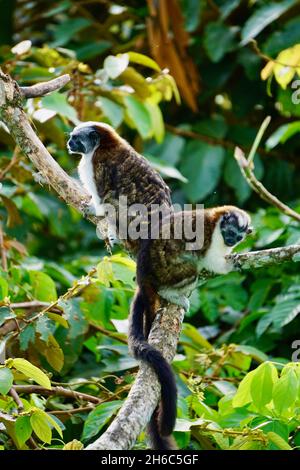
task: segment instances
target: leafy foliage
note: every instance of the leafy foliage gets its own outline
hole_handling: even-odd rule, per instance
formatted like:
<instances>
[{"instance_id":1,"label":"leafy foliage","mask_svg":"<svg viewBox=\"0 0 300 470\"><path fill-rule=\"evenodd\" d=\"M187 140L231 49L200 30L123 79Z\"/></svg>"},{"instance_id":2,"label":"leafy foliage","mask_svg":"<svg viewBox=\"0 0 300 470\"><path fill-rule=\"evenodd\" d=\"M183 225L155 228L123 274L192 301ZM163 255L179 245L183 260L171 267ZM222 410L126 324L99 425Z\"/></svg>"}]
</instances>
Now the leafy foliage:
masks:
<instances>
[{"instance_id":1,"label":"leafy foliage","mask_svg":"<svg viewBox=\"0 0 300 470\"><path fill-rule=\"evenodd\" d=\"M172 188L174 201L182 203L236 204L251 212L255 233L239 249L248 250L300 243L300 224L265 204L247 185L233 157L234 146L249 148L265 114L271 115L272 123L265 143L255 154L255 174L271 192L299 212L299 83L299 3L293 0L262 2L173 0L169 2L142 2L134 0L119 2L34 1L17 0L6 4L0 19L0 67L15 77L21 85L30 85L69 72L72 82L60 92L27 101L26 110L45 145L65 170L75 176L77 162L66 153L66 134L82 120L101 120L112 125L140 151L144 154ZM118 249L110 257L90 225L74 210L66 206L41 183L39 176L0 123L0 358L0 444L9 449L28 449L33 440L35 446L79 449L104 431L126 397L134 379L137 363L129 356L126 341L128 311L135 287L135 263ZM291 361L300 322L299 268L296 262L248 273L233 273L210 280L193 293L174 364L179 390L178 413L175 436L180 448L247 450L289 450L299 446L300 373L298 363ZM142 434L136 447L147 446Z\"/></svg>"}]
</instances>

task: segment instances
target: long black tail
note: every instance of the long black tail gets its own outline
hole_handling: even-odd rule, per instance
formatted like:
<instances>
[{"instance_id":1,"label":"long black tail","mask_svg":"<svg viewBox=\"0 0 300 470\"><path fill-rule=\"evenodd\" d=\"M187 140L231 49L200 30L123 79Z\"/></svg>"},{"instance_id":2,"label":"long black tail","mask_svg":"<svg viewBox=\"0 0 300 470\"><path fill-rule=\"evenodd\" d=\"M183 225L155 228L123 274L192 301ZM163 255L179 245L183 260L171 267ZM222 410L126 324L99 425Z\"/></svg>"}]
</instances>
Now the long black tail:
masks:
<instances>
[{"instance_id":1,"label":"long black tail","mask_svg":"<svg viewBox=\"0 0 300 470\"><path fill-rule=\"evenodd\" d=\"M134 355L137 359L147 362L153 368L157 375L161 385L161 401L159 413L155 412L151 420L149 427L150 435L154 448L163 450L168 449L174 449L174 446L166 437L171 435L176 421L176 412L177 392L175 380L171 367L159 351L152 346L146 341L144 333L144 312L146 312L149 305L149 300L143 292L141 288L139 288L134 299L131 310L129 337L131 348Z\"/></svg>"}]
</instances>

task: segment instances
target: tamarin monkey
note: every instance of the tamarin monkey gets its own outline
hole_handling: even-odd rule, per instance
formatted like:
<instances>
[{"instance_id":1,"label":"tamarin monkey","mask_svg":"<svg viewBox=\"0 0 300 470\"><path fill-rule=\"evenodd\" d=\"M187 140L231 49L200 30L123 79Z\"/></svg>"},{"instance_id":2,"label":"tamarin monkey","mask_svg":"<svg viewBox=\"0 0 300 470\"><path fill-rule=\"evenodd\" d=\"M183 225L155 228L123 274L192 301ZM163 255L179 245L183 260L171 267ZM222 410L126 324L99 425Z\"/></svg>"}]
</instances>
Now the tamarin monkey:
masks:
<instances>
[{"instance_id":1,"label":"tamarin monkey","mask_svg":"<svg viewBox=\"0 0 300 470\"><path fill-rule=\"evenodd\" d=\"M86 213L105 216L105 204L110 204L115 207L117 214L116 227L108 227L108 237L111 245L119 238L118 225L121 208L119 206L119 196L126 196L128 207L137 204L143 204L149 211L149 218L152 211L152 206L156 205L170 213L173 211L169 188L160 176L151 166L148 161L131 147L128 142L121 138L113 128L105 123L89 121L82 123L74 128L67 143L67 147L70 153L80 154L82 156L78 168L80 180L91 197L90 205L86 208ZM158 361L161 367L165 366L166 374L166 381L170 381L170 390L175 388L175 395L172 399L176 405L176 389L172 372L170 366L159 351L147 344L141 349L132 348L136 359L148 361L155 369L155 365ZM128 235L126 240L122 239L123 245L132 253L136 255L139 251L146 252L149 240L132 240ZM144 334L144 325L137 324L136 331L140 331L136 338ZM174 404L171 408L173 414ZM132 335L132 341L136 337ZM160 445L156 443L156 448Z\"/></svg>"},{"instance_id":2,"label":"tamarin monkey","mask_svg":"<svg viewBox=\"0 0 300 470\"><path fill-rule=\"evenodd\" d=\"M174 213L162 221L161 232L163 234L164 224L169 224L171 228L171 237L151 240L147 245L142 245L137 256L137 280L138 288L133 301L131 310L129 334L131 348L135 356L151 364L158 376L161 386L161 405L156 410L152 417L148 428L153 448L165 450L174 449L174 442L171 436L176 421L176 402L177 394L175 381L171 368L167 362L157 350L147 343L147 339L157 308L157 299L162 298L173 304L181 306L187 311L189 307L188 297L197 285L201 271L205 270L217 274L226 274L232 269L232 265L226 258L232 251L234 247L244 239L247 234L251 233L250 218L246 212L234 206L223 206L210 209L180 212ZM191 251L186 249L187 244L192 242L183 235L180 239L174 237L176 224L182 225L182 216L195 234L196 220L202 219L201 226L203 230L201 242L197 247L197 243Z\"/></svg>"},{"instance_id":3,"label":"tamarin monkey","mask_svg":"<svg viewBox=\"0 0 300 470\"><path fill-rule=\"evenodd\" d=\"M105 204L110 204L115 207L117 214L116 227L111 227L108 234L111 244L118 238L119 210L119 196L127 196L127 206L129 207L135 204L141 204L151 211L151 206L155 204L171 210L172 205L169 188L159 174L151 167L150 163L131 146L127 141L120 137L112 127L105 123L89 121L76 126L70 135L67 146L70 153L82 154L78 169L80 179L85 188L91 196L90 205L86 212L104 217ZM140 240L132 240L128 236L121 241L131 252L137 252Z\"/></svg>"}]
</instances>

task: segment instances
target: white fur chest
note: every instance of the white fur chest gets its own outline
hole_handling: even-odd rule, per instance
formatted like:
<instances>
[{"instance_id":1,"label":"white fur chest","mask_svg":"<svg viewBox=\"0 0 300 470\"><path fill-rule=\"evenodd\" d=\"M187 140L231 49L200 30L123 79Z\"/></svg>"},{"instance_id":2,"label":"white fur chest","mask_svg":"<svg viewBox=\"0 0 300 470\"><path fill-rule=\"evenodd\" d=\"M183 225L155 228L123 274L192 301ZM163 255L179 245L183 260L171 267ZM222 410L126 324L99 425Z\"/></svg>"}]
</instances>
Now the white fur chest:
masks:
<instances>
[{"instance_id":1,"label":"white fur chest","mask_svg":"<svg viewBox=\"0 0 300 470\"><path fill-rule=\"evenodd\" d=\"M99 197L94 177L94 172L92 160L93 152L89 154L83 154L80 162L78 166L78 171L80 179L85 188L92 197L92 202L95 208L96 215L102 215L103 211L103 208L101 204L101 198Z\"/></svg>"},{"instance_id":2,"label":"white fur chest","mask_svg":"<svg viewBox=\"0 0 300 470\"><path fill-rule=\"evenodd\" d=\"M219 274L224 274L228 273L231 269L230 262L229 264L225 257L231 253L233 247L226 246L220 230L219 226L217 226L214 231L212 237L211 244L207 251L205 255L200 261L199 266L199 270L204 269Z\"/></svg>"}]
</instances>

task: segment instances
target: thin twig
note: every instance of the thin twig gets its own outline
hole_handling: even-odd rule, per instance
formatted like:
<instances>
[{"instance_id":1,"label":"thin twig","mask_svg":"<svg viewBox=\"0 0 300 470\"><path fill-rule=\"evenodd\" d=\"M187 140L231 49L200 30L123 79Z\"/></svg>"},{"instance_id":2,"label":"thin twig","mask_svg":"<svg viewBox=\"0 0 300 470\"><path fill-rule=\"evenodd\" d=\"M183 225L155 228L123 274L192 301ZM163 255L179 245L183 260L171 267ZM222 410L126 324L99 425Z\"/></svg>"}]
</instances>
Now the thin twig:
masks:
<instances>
[{"instance_id":1,"label":"thin twig","mask_svg":"<svg viewBox=\"0 0 300 470\"><path fill-rule=\"evenodd\" d=\"M60 416L60 417L65 415L67 416L72 415L78 413L89 411L93 410L95 407L96 406L90 405L88 406L87 406L76 408L69 410L57 410L47 411L48 413L56 416Z\"/></svg>"},{"instance_id":2,"label":"thin twig","mask_svg":"<svg viewBox=\"0 0 300 470\"><path fill-rule=\"evenodd\" d=\"M267 116L264 120L260 127L253 144L250 150L248 157L248 163L251 169L255 154L258 148L264 134L271 120L271 116Z\"/></svg>"},{"instance_id":3,"label":"thin twig","mask_svg":"<svg viewBox=\"0 0 300 470\"><path fill-rule=\"evenodd\" d=\"M6 271L8 270L8 266L6 254L6 250L4 244L4 236L2 227L2 223L0 221L0 241L1 259L2 268L5 272Z\"/></svg>"},{"instance_id":4,"label":"thin twig","mask_svg":"<svg viewBox=\"0 0 300 470\"><path fill-rule=\"evenodd\" d=\"M295 211L281 201L274 195L268 191L265 187L256 177L251 166L246 158L244 152L238 147L236 147L234 154L236 160L245 179L249 185L263 200L277 208L285 214L298 221L300 221L300 214Z\"/></svg>"},{"instance_id":5,"label":"thin twig","mask_svg":"<svg viewBox=\"0 0 300 470\"><path fill-rule=\"evenodd\" d=\"M234 150L236 147L236 143L220 138L209 136L198 132L185 129L178 128L169 124L166 124L165 128L173 134L184 137L200 141L207 143L211 145L218 145L230 150ZM295 166L297 163L293 155L286 155L283 157L279 152L272 150L267 150L262 147L260 147L257 149L260 155L268 157L273 157L287 161L291 161ZM243 146L242 148L244 152L249 152L251 148L250 146Z\"/></svg>"},{"instance_id":6,"label":"thin twig","mask_svg":"<svg viewBox=\"0 0 300 470\"><path fill-rule=\"evenodd\" d=\"M10 389L9 394L11 395L18 407L18 410L23 410L24 408L23 402L21 400L17 392L15 387L14 386Z\"/></svg>"},{"instance_id":7,"label":"thin twig","mask_svg":"<svg viewBox=\"0 0 300 470\"><path fill-rule=\"evenodd\" d=\"M83 393L77 391L69 390L59 386L53 387L51 389L47 389L41 386L37 385L15 385L14 390L18 393L22 393L27 394L36 393L47 396L62 396L66 398L70 398L87 401L96 404L102 403L103 400L95 396Z\"/></svg>"}]
</instances>

